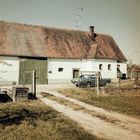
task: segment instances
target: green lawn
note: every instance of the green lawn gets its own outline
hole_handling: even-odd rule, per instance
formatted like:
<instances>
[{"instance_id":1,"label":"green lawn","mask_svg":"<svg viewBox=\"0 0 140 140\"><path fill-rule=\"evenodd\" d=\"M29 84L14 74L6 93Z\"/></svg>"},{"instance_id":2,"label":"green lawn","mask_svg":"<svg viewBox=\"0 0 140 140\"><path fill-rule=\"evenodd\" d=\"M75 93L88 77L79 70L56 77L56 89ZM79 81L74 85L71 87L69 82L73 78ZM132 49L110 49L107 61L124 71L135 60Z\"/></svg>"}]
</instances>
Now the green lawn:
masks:
<instances>
[{"instance_id":1,"label":"green lawn","mask_svg":"<svg viewBox=\"0 0 140 140\"><path fill-rule=\"evenodd\" d=\"M99 140L99 138L93 136L85 131L76 123L64 116L60 113L56 111L42 103L38 100L34 101L30 101L13 103L1 103L0 106L0 139L3 140L54 140Z\"/></svg>"}]
</instances>

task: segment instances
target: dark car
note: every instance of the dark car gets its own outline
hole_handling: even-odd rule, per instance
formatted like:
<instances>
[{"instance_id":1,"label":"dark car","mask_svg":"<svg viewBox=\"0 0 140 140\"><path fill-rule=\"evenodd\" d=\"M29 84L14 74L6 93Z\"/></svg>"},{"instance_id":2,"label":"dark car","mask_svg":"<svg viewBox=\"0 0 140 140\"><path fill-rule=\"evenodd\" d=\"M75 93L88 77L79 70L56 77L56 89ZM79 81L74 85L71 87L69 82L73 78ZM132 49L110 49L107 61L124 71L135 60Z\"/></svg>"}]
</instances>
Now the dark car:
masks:
<instances>
[{"instance_id":1,"label":"dark car","mask_svg":"<svg viewBox=\"0 0 140 140\"><path fill-rule=\"evenodd\" d=\"M75 78L70 81L77 86L81 87L82 86L90 87L93 86L93 87L97 85L97 80L96 75L92 74L85 74L81 75L79 78ZM111 79L102 79L100 78L100 79L99 83L101 87L102 86L106 85L106 84L111 82Z\"/></svg>"}]
</instances>

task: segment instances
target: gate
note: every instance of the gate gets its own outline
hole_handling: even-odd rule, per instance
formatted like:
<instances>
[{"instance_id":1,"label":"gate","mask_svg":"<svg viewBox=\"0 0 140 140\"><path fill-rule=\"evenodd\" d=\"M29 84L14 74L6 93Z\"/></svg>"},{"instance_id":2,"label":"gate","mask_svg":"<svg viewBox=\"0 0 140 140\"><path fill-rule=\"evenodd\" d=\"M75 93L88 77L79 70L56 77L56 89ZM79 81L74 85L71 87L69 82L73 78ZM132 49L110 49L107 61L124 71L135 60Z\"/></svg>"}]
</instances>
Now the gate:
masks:
<instances>
[{"instance_id":1,"label":"gate","mask_svg":"<svg viewBox=\"0 0 140 140\"><path fill-rule=\"evenodd\" d=\"M47 84L48 82L47 73L48 67L47 69L48 64L47 66L47 60L45 59L23 59L23 57L20 61L20 67L19 82L20 85L24 85L24 84L28 85L32 84L32 75L33 77L32 72L33 70L36 71L37 79L37 84Z\"/></svg>"}]
</instances>

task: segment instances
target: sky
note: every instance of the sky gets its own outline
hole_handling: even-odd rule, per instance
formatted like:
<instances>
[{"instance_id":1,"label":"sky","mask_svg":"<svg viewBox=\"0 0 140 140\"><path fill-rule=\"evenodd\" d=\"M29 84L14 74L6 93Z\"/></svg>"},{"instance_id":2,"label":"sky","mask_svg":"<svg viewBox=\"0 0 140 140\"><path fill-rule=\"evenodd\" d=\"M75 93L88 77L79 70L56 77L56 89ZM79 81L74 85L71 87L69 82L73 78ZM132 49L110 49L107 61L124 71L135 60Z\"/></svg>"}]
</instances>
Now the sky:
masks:
<instances>
[{"instance_id":1,"label":"sky","mask_svg":"<svg viewBox=\"0 0 140 140\"><path fill-rule=\"evenodd\" d=\"M100 33L112 35L115 40L122 51L128 60L128 64L132 59L132 63L140 64L140 0L0 0L0 20L2 20L23 23L37 25L42 25L50 27L54 27L61 28L88 31L90 25L95 25L95 32Z\"/></svg>"}]
</instances>

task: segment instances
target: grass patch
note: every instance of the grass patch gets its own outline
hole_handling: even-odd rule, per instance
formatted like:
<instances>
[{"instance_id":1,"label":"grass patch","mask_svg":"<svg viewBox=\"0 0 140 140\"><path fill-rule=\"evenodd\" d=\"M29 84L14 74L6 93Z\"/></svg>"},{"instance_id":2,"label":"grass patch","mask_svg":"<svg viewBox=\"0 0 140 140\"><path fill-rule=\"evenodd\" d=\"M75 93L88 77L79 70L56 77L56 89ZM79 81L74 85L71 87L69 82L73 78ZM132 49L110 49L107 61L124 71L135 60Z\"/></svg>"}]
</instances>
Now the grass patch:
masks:
<instances>
[{"instance_id":1,"label":"grass patch","mask_svg":"<svg viewBox=\"0 0 140 140\"><path fill-rule=\"evenodd\" d=\"M96 93L94 89L90 88L89 89L83 88L73 88L69 89L65 89L58 91L65 95L69 97L71 97L79 100L92 105L106 109L118 112L123 113L130 115L133 115L140 118L140 89L135 90L124 90L120 91L117 90L107 89L108 91L109 92L105 94L100 96L96 96ZM116 93L114 92L117 91Z\"/></svg>"},{"instance_id":2,"label":"grass patch","mask_svg":"<svg viewBox=\"0 0 140 140\"><path fill-rule=\"evenodd\" d=\"M28 101L24 102L12 103L0 104L0 139L3 140L15 140L20 139L37 140L41 139L42 140L79 140L83 139L90 140L100 140L85 131L79 126L76 123L64 116L60 113L47 106L41 102L37 100L35 101Z\"/></svg>"}]
</instances>

